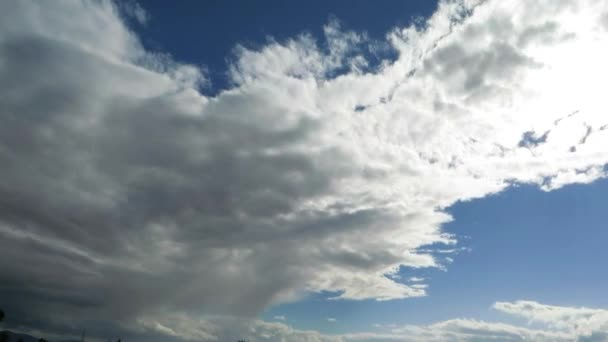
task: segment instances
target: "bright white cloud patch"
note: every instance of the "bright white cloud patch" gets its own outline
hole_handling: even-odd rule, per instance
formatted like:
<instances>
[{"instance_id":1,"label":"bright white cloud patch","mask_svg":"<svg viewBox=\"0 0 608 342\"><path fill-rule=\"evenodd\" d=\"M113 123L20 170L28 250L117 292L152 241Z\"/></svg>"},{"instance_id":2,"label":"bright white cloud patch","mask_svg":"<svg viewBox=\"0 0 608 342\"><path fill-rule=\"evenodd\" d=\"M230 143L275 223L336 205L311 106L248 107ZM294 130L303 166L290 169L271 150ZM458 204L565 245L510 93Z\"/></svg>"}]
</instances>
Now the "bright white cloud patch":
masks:
<instances>
[{"instance_id":1,"label":"bright white cloud patch","mask_svg":"<svg viewBox=\"0 0 608 342\"><path fill-rule=\"evenodd\" d=\"M0 4L0 187L1 283L11 294L7 306L17 311L24 302L36 312L59 311L48 328L66 331L85 311L90 321L138 326L171 336L177 330L153 317L172 311L182 321L203 314L251 315L273 303L296 299L305 291L336 291L336 298L387 300L427 295L424 283L414 287L389 276L401 267L446 267L445 262L423 247L432 244L457 244L457 238L441 231L441 225L452 218L441 210L459 200L478 198L503 190L514 182L534 183L549 191L569 183L587 183L606 175L608 128L603 81L608 75L606 1L547 0L524 4L520 1L458 1L442 3L424 27L397 28L386 37L399 56L372 71L354 46L374 45L364 35L343 31L333 22L326 27L327 50L308 35L274 43L256 51L241 48L230 70L235 87L212 98L199 93L198 86L206 81L201 70L143 49L112 3L87 1L13 2ZM191 332L202 339L208 332Z\"/></svg>"},{"instance_id":2,"label":"bright white cloud patch","mask_svg":"<svg viewBox=\"0 0 608 342\"><path fill-rule=\"evenodd\" d=\"M513 303L507 302L498 302L494 304L494 309L513 315L520 316L527 319L532 323L540 323L545 324L554 329L564 330L576 335L589 336L589 338L593 337L598 341L608 339L608 310L586 308L584 307L577 308L546 305L531 301L518 301Z\"/></svg>"}]
</instances>

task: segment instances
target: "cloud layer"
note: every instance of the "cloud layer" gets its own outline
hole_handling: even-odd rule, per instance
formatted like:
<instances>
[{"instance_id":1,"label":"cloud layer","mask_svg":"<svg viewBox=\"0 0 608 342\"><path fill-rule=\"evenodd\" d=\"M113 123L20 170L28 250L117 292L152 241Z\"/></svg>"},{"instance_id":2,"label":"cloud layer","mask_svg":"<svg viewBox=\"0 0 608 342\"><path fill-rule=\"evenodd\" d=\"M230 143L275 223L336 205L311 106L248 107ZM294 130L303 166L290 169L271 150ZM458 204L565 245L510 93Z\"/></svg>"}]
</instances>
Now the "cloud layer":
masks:
<instances>
[{"instance_id":1,"label":"cloud layer","mask_svg":"<svg viewBox=\"0 0 608 342\"><path fill-rule=\"evenodd\" d=\"M360 33L344 31L337 22L328 23L323 42L306 35L251 50L237 46L229 74L234 87L210 98L198 90L207 81L202 70L143 48L123 18L129 13L108 2L70 1L43 2L19 1L0 4L0 270L0 290L10 312L17 312L23 327L44 323L56 331L74 331L76 322L97 327L122 325L149 328L150 317L180 317L180 322L201 315L250 316L274 303L295 300L308 291L332 291L337 298L386 300L427 295L424 286L411 286L389 277L401 267L445 267L446 259L432 253L428 245L457 244L457 238L442 231L440 226L452 218L441 210L458 201L484 197L519 182L537 184L547 191L572 183L587 183L606 175L608 132L602 83L607 73L607 5L602 1L540 1L524 6L518 1L465 1L441 2L437 12L421 27L395 28L383 43L398 51L398 59L370 66L365 57L379 45ZM282 324L261 323L263 327L286 329ZM44 312L55 312L50 321Z\"/></svg>"},{"instance_id":2,"label":"cloud layer","mask_svg":"<svg viewBox=\"0 0 608 342\"><path fill-rule=\"evenodd\" d=\"M529 301L518 301L516 302L498 302L494 304L494 309L516 317L525 317L537 327L522 327L509 324L468 319L454 319L423 326L377 326L375 331L340 335L327 335L316 332L293 329L283 323L271 323L253 320L216 319L197 321L184 317L150 322L146 321L143 325L148 329L168 336L180 336L185 339L196 340L220 341L246 338L259 341L330 342L383 342L394 341L411 342L434 341L440 342L453 341L479 342L484 341L509 342L520 341L545 341L549 342L570 341L605 341L608 337L608 310L545 305L540 303Z\"/></svg>"}]
</instances>

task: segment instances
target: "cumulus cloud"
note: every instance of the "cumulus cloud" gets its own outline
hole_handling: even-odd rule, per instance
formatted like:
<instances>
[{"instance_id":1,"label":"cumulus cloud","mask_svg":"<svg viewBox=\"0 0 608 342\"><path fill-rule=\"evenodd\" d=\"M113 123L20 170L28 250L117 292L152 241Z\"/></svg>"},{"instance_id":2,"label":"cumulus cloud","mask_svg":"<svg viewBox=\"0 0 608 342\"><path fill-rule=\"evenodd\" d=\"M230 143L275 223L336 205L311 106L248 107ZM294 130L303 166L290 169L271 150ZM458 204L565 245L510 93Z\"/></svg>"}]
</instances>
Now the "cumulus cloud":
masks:
<instances>
[{"instance_id":1,"label":"cumulus cloud","mask_svg":"<svg viewBox=\"0 0 608 342\"><path fill-rule=\"evenodd\" d=\"M199 315L251 316L274 303L298 299L305 292L335 291L335 299L394 299L427 295L425 283L413 287L391 276L401 267L447 267L427 246L454 245L458 240L440 229L451 217L441 210L458 201L487 196L518 182L533 183L549 191L570 183L587 182L606 176L608 134L602 81L607 74L605 15L608 6L603 1L540 1L524 6L518 1L444 1L425 25L395 29L387 35L387 43L398 52L398 58L371 68L365 60L367 36L342 30L335 22L327 25L323 44L307 34L252 50L239 47L229 73L234 87L210 98L198 90L206 82L203 69L177 62L161 52L145 51L113 3L102 1L11 1L0 4L0 264L0 290L8 308L23 326L45 325L56 332L72 332L85 326L90 331L137 326L142 332L172 334ZM292 329L262 322L259 332ZM218 336L211 330L190 333L200 339ZM321 338L317 333L305 333L306 339ZM178 322L175 328L161 320Z\"/></svg>"},{"instance_id":2,"label":"cumulus cloud","mask_svg":"<svg viewBox=\"0 0 608 342\"><path fill-rule=\"evenodd\" d=\"M572 334L579 336L583 340L605 340L608 336L608 310L587 308L583 307L564 307L541 304L533 301L522 301L511 302L498 302L493 305L495 309L511 315L519 316L527 319L532 323L541 323L547 325L552 328L567 331Z\"/></svg>"}]
</instances>

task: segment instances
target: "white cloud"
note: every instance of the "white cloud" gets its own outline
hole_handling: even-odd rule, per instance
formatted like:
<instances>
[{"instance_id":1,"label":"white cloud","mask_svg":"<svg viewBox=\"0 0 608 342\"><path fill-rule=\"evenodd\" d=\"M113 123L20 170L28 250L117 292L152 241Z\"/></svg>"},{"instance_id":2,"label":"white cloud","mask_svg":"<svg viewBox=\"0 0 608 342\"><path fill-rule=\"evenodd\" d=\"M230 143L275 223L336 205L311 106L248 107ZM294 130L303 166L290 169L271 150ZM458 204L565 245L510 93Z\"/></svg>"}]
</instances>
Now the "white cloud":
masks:
<instances>
[{"instance_id":1,"label":"white cloud","mask_svg":"<svg viewBox=\"0 0 608 342\"><path fill-rule=\"evenodd\" d=\"M328 318L327 317L327 321L331 323L337 322L337 319L332 317Z\"/></svg>"},{"instance_id":2,"label":"white cloud","mask_svg":"<svg viewBox=\"0 0 608 342\"><path fill-rule=\"evenodd\" d=\"M272 342L288 341L301 342L342 342L341 338L337 336L324 335L314 331L307 331L295 329L283 323L271 323L258 320L242 319L231 317L215 317L204 320L194 319L188 316L175 316L152 319L142 319L139 326L141 327L140 334L155 336L160 340L173 339L184 341L220 341L257 340ZM176 337L172 332L180 332Z\"/></svg>"},{"instance_id":3,"label":"white cloud","mask_svg":"<svg viewBox=\"0 0 608 342\"><path fill-rule=\"evenodd\" d=\"M84 311L93 323L113 324L139 322L149 313L185 315L253 315L273 303L296 299L307 291L336 291L338 299L390 299L425 296L425 286L411 286L390 278L401 266L446 268L447 257L437 258L425 245L456 245L457 237L444 233L440 226L452 219L443 209L457 201L483 197L502 190L514 182L534 183L549 191L571 183L587 183L606 176L608 133L602 81L608 76L605 21L608 5L603 1L545 0L524 6L519 1L443 1L424 27L396 28L387 38L400 56L370 72L356 51L371 43L361 34L342 31L335 22L327 25L325 45L306 35L253 50L240 48L230 74L235 87L212 98L196 90L205 82L204 71L144 49L111 3L82 1L22 2L0 5L0 174L1 279L12 310L24 305L65 314L54 317L48 329L69 329ZM144 326L171 334L172 326L148 317Z\"/></svg>"},{"instance_id":4,"label":"white cloud","mask_svg":"<svg viewBox=\"0 0 608 342\"><path fill-rule=\"evenodd\" d=\"M410 277L408 280L411 282L421 282L425 280L425 278L419 277Z\"/></svg>"},{"instance_id":5,"label":"white cloud","mask_svg":"<svg viewBox=\"0 0 608 342\"><path fill-rule=\"evenodd\" d=\"M521 301L511 302L498 302L494 304L494 309L507 313L511 315L520 316L527 319L532 323L542 323L547 325L552 328L568 331L573 334L584 336L598 336L601 332L605 338L608 338L608 310L587 308L583 307L564 307L541 304L533 301Z\"/></svg>"},{"instance_id":6,"label":"white cloud","mask_svg":"<svg viewBox=\"0 0 608 342\"><path fill-rule=\"evenodd\" d=\"M150 19L150 15L140 4L136 2L131 0L127 0L119 3L116 3L119 8L126 16L134 18L139 24L144 25L148 23Z\"/></svg>"},{"instance_id":7,"label":"white cloud","mask_svg":"<svg viewBox=\"0 0 608 342\"><path fill-rule=\"evenodd\" d=\"M282 315L277 315L273 317L276 320L285 321L286 319L286 317Z\"/></svg>"},{"instance_id":8,"label":"white cloud","mask_svg":"<svg viewBox=\"0 0 608 342\"><path fill-rule=\"evenodd\" d=\"M147 325L165 335L171 335L172 331L190 332L190 335L183 335L184 339L201 340L201 336L208 335L208 339L203 338L202 340L227 340L240 338L273 341L305 341L368 342L391 341L416 342L423 341L532 341L604 341L608 335L607 310L551 306L529 301L497 302L493 308L511 315L526 317L537 323L546 323L545 328L536 328L522 327L510 324L458 318L427 325L411 325L403 326L375 324L375 332L329 335L311 331L305 331L294 329L282 323L270 323L253 320L238 320L231 318L217 318L206 321L192 321L185 317L181 321L179 328L161 328L171 324L164 322ZM329 317L328 321L336 322Z\"/></svg>"}]
</instances>

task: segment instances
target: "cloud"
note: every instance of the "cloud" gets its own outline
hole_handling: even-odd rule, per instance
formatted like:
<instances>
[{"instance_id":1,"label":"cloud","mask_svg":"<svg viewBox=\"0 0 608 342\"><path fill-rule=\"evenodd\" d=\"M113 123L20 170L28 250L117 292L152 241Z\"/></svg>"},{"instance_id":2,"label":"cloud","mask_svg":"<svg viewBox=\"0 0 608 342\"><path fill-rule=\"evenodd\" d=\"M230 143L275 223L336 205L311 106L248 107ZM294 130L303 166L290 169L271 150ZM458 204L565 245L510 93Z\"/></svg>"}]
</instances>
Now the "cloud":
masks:
<instances>
[{"instance_id":1,"label":"cloud","mask_svg":"<svg viewBox=\"0 0 608 342\"><path fill-rule=\"evenodd\" d=\"M603 341L608 334L608 325L593 330L585 331L570 328L574 322L590 321L591 315L606 314L606 310L550 306L534 302L518 301L513 303L505 302L494 303L494 309L516 316L531 314L535 316L543 316L542 323L550 323L542 327L535 328L523 327L504 323L458 318L426 325L408 325L404 326L375 324L375 332L366 332L330 335L312 331L294 329L284 323L271 323L258 320L239 319L226 317L218 317L199 320L186 316L168 316L152 319L142 319L140 335L153 336L158 333L160 341L175 338L188 341L218 341L244 339L270 341L297 341L368 342L393 341L413 342L432 341L541 341Z\"/></svg>"},{"instance_id":2,"label":"cloud","mask_svg":"<svg viewBox=\"0 0 608 342\"><path fill-rule=\"evenodd\" d=\"M189 316L157 318L153 320L144 319L140 324L142 328L139 334L156 337L160 341L170 340L185 341L214 341L261 340L271 342L287 341L304 342L339 342L343 340L338 336L324 335L315 331L297 330L283 323L271 323L258 320L242 319L231 317L217 317L204 320L193 319Z\"/></svg>"},{"instance_id":3,"label":"cloud","mask_svg":"<svg viewBox=\"0 0 608 342\"><path fill-rule=\"evenodd\" d=\"M198 91L206 82L203 70L144 49L113 3L101 1L16 2L0 4L0 270L0 292L21 326L44 326L49 330L68 333L85 328L92 333L135 326L147 332L171 335L200 315L252 316L272 304L300 298L305 292L336 292L335 299L366 299L387 300L427 295L425 284L411 286L391 277L401 266L446 268L444 258L437 258L428 246L455 245L458 238L442 231L441 225L452 219L443 209L458 201L484 197L519 182L536 184L547 190L578 182L586 183L606 176L608 134L601 80L606 76L605 20L597 15L608 11L603 1L540 1L525 8L512 1L444 1L423 27L396 28L386 38L399 57L371 69L362 52L375 43L359 33L343 31L335 21L326 26L323 44L307 34L255 50L239 47L229 71L233 87L211 98ZM255 329L271 335L278 331L319 339L315 332L296 332L282 325L261 322ZM203 339L218 336L212 328L187 334Z\"/></svg>"},{"instance_id":4,"label":"cloud","mask_svg":"<svg viewBox=\"0 0 608 342\"><path fill-rule=\"evenodd\" d=\"M498 302L493 305L495 309L511 315L519 316L527 319L532 323L540 323L545 324L552 328L567 331L573 334L582 336L584 340L594 337L600 336L608 337L608 310L587 308L583 307L564 307L541 304L533 301L521 301L512 302Z\"/></svg>"},{"instance_id":5,"label":"cloud","mask_svg":"<svg viewBox=\"0 0 608 342\"><path fill-rule=\"evenodd\" d=\"M145 25L149 22L150 18L150 14L138 3L134 1L127 1L120 3L116 3L119 10L127 16L135 19L140 25Z\"/></svg>"},{"instance_id":6,"label":"cloud","mask_svg":"<svg viewBox=\"0 0 608 342\"><path fill-rule=\"evenodd\" d=\"M401 327L387 327L377 324L377 328L384 328L385 332L362 333L339 336L344 341L489 341L605 341L608 336L608 311L601 309L582 308L546 305L537 302L520 300L515 302L495 302L493 308L509 315L527 318L531 324L540 325L534 328L517 326L510 324L458 318L423 326L410 325Z\"/></svg>"},{"instance_id":7,"label":"cloud","mask_svg":"<svg viewBox=\"0 0 608 342\"><path fill-rule=\"evenodd\" d=\"M419 277L410 277L408 280L411 282L421 282L425 280L425 278Z\"/></svg>"},{"instance_id":8,"label":"cloud","mask_svg":"<svg viewBox=\"0 0 608 342\"><path fill-rule=\"evenodd\" d=\"M333 323L337 322L336 318L335 318L329 317L331 318L327 318L327 321L331 323Z\"/></svg>"},{"instance_id":9,"label":"cloud","mask_svg":"<svg viewBox=\"0 0 608 342\"><path fill-rule=\"evenodd\" d=\"M571 336L561 332L547 331L535 329L530 329L502 323L497 323L466 319L453 319L425 326L407 326L393 329L389 332L382 334L365 334L351 335L347 337L346 341L489 341L571 341Z\"/></svg>"},{"instance_id":10,"label":"cloud","mask_svg":"<svg viewBox=\"0 0 608 342\"><path fill-rule=\"evenodd\" d=\"M281 315L278 315L273 317L275 320L285 321L286 319L286 317Z\"/></svg>"}]
</instances>

